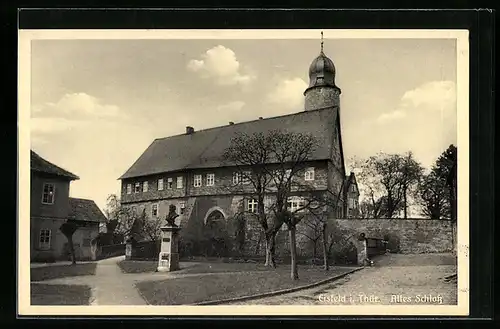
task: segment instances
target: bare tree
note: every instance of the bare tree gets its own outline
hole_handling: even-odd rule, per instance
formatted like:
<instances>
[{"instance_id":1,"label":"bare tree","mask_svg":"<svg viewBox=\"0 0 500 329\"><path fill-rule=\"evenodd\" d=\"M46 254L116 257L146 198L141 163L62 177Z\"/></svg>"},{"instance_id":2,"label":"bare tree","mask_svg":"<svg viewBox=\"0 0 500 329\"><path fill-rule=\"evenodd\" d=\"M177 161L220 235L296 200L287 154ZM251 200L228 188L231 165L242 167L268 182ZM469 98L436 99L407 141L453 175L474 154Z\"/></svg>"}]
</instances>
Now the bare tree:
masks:
<instances>
[{"instance_id":1,"label":"bare tree","mask_svg":"<svg viewBox=\"0 0 500 329\"><path fill-rule=\"evenodd\" d=\"M419 182L422 176L423 172L423 167L415 160L412 152L410 151L405 154L401 159L400 172L400 183L403 195L403 204L404 218L406 219L408 216L408 195L412 190L415 185Z\"/></svg>"},{"instance_id":2,"label":"bare tree","mask_svg":"<svg viewBox=\"0 0 500 329\"><path fill-rule=\"evenodd\" d=\"M224 157L228 164L235 167L235 174L241 178L234 180L238 183L231 186L232 191L238 191L256 199L257 203L257 211L254 215L257 219L264 232L266 241L266 265L275 267L275 248L276 236L284 222L289 226L291 242L295 240L295 226L301 220L302 216L293 216L288 210L288 198L298 190L292 188L294 177L305 167L306 163L316 146L316 140L312 135L274 130L267 134L257 133L250 135L241 133L232 138L230 146L225 150ZM272 198L272 205L266 208L265 201L266 196ZM292 259L296 262L296 253L292 252ZM291 243L291 248L295 249L295 243ZM244 181L247 185L240 184Z\"/></svg>"}]
</instances>

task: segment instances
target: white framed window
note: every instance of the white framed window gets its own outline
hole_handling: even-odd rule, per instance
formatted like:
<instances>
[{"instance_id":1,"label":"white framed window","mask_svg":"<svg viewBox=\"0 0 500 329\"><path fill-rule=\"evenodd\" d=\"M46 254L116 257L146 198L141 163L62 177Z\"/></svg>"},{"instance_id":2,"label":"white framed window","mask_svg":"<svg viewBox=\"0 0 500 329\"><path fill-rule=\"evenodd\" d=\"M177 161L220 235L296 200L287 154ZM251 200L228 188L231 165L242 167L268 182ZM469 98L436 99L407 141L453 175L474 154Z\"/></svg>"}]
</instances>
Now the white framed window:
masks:
<instances>
[{"instance_id":1,"label":"white framed window","mask_svg":"<svg viewBox=\"0 0 500 329\"><path fill-rule=\"evenodd\" d=\"M311 168L307 168L305 172L305 178L304 176L305 181L313 181L315 178L315 170L312 166Z\"/></svg>"},{"instance_id":2,"label":"white framed window","mask_svg":"<svg viewBox=\"0 0 500 329\"><path fill-rule=\"evenodd\" d=\"M182 176L178 176L177 179L177 188L182 188L183 186L183 178Z\"/></svg>"},{"instance_id":3,"label":"white framed window","mask_svg":"<svg viewBox=\"0 0 500 329\"><path fill-rule=\"evenodd\" d=\"M40 230L39 241L39 249L44 250L49 250L51 245L51 230L49 229L42 229Z\"/></svg>"},{"instance_id":4,"label":"white framed window","mask_svg":"<svg viewBox=\"0 0 500 329\"><path fill-rule=\"evenodd\" d=\"M305 205L305 201L303 198L299 197L292 197L288 199L287 207L291 212L295 212L301 209L300 211L305 210L300 208L303 208Z\"/></svg>"},{"instance_id":5,"label":"white framed window","mask_svg":"<svg viewBox=\"0 0 500 329\"><path fill-rule=\"evenodd\" d=\"M126 187L126 192L127 194L131 194L132 192L132 184L127 184Z\"/></svg>"},{"instance_id":6,"label":"white framed window","mask_svg":"<svg viewBox=\"0 0 500 329\"><path fill-rule=\"evenodd\" d=\"M243 174L241 181L243 182L241 183L246 185L251 183L250 176L251 178L251 172L249 171L245 171Z\"/></svg>"},{"instance_id":7,"label":"white framed window","mask_svg":"<svg viewBox=\"0 0 500 329\"><path fill-rule=\"evenodd\" d=\"M185 202L180 202L179 206L180 212L179 210L180 214L184 214L185 210Z\"/></svg>"},{"instance_id":8,"label":"white framed window","mask_svg":"<svg viewBox=\"0 0 500 329\"><path fill-rule=\"evenodd\" d=\"M143 192L147 192L148 190L148 181L144 181L143 184Z\"/></svg>"},{"instance_id":9,"label":"white framed window","mask_svg":"<svg viewBox=\"0 0 500 329\"><path fill-rule=\"evenodd\" d=\"M214 186L215 179L215 175L212 173L208 174L207 173L206 181L206 185L209 186Z\"/></svg>"},{"instance_id":10,"label":"white framed window","mask_svg":"<svg viewBox=\"0 0 500 329\"><path fill-rule=\"evenodd\" d=\"M256 213L257 211L258 203L256 199L249 199L247 202L247 211L251 213Z\"/></svg>"},{"instance_id":11,"label":"white framed window","mask_svg":"<svg viewBox=\"0 0 500 329\"><path fill-rule=\"evenodd\" d=\"M54 204L55 189L55 185L51 183L44 183L43 188L42 199L42 203L45 204Z\"/></svg>"},{"instance_id":12,"label":"white framed window","mask_svg":"<svg viewBox=\"0 0 500 329\"><path fill-rule=\"evenodd\" d=\"M158 179L158 190L160 191L164 189L164 180L162 179Z\"/></svg>"},{"instance_id":13,"label":"white framed window","mask_svg":"<svg viewBox=\"0 0 500 329\"><path fill-rule=\"evenodd\" d=\"M158 217L158 204L154 204L152 205L151 216L154 218Z\"/></svg>"},{"instance_id":14,"label":"white framed window","mask_svg":"<svg viewBox=\"0 0 500 329\"><path fill-rule=\"evenodd\" d=\"M233 172L233 185L238 185L241 181L241 173L239 172Z\"/></svg>"},{"instance_id":15,"label":"white framed window","mask_svg":"<svg viewBox=\"0 0 500 329\"><path fill-rule=\"evenodd\" d=\"M200 187L202 184L202 175L194 175L194 179L193 183L194 187Z\"/></svg>"},{"instance_id":16,"label":"white framed window","mask_svg":"<svg viewBox=\"0 0 500 329\"><path fill-rule=\"evenodd\" d=\"M134 192L136 193L140 193L141 191L141 183L137 182L136 184L135 182L135 188Z\"/></svg>"},{"instance_id":17,"label":"white framed window","mask_svg":"<svg viewBox=\"0 0 500 329\"><path fill-rule=\"evenodd\" d=\"M168 178L167 181L167 189L172 189L173 187L173 178ZM182 184L181 182L181 186L182 188Z\"/></svg>"}]
</instances>

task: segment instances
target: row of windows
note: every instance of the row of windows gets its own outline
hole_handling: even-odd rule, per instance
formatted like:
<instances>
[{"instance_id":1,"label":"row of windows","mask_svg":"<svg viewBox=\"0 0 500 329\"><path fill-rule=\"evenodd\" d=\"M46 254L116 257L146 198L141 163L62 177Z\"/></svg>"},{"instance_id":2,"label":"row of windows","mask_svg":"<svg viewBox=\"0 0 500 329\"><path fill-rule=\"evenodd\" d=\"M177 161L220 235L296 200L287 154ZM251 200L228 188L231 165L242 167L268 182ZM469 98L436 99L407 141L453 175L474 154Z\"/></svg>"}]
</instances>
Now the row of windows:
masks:
<instances>
[{"instance_id":1,"label":"row of windows","mask_svg":"<svg viewBox=\"0 0 500 329\"><path fill-rule=\"evenodd\" d=\"M233 180L233 185L244 184L250 184L250 180L251 172L247 171L242 173L238 172L233 173L232 182ZM148 181L145 181L141 184L140 182L136 182L134 186L134 193L148 192L149 186ZM210 173L205 175L205 186L215 186L215 174ZM307 181L311 181L315 179L314 168L309 168L305 171L304 178ZM201 187L203 184L203 176L199 174L194 175L193 184L194 187ZM158 179L157 189L160 191L165 189L165 183L163 178ZM178 176L176 182L176 188L183 188L183 176ZM167 178L166 185L166 189L173 189L173 178ZM127 184L126 191L127 194L132 194L132 184ZM291 171L287 170L287 175L289 175Z\"/></svg>"},{"instance_id":2,"label":"row of windows","mask_svg":"<svg viewBox=\"0 0 500 329\"><path fill-rule=\"evenodd\" d=\"M156 218L159 216L159 204L157 203L155 204L153 204L151 208L151 217ZM177 207L177 213L181 214L181 215L185 213L185 202L182 201L181 203L180 201ZM132 212L136 214L138 213L137 210L136 206L132 207Z\"/></svg>"},{"instance_id":3,"label":"row of windows","mask_svg":"<svg viewBox=\"0 0 500 329\"><path fill-rule=\"evenodd\" d=\"M49 250L51 249L52 233L50 229L41 229L39 233L39 249L42 250ZM89 238L84 238L82 241L82 247L89 247L91 244L91 239Z\"/></svg>"}]
</instances>

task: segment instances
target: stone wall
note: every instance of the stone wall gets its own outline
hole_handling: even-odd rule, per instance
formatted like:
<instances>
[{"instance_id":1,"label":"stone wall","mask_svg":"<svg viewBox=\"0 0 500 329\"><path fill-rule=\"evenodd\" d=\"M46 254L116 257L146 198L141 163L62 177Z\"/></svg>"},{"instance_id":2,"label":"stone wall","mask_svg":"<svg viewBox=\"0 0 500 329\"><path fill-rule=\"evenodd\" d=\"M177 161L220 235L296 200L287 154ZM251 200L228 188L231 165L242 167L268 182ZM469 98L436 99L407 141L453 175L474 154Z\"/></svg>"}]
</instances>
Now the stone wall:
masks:
<instances>
[{"instance_id":1,"label":"stone wall","mask_svg":"<svg viewBox=\"0 0 500 329\"><path fill-rule=\"evenodd\" d=\"M383 239L389 237L393 247L400 250L393 250L403 253L419 253L448 252L453 249L454 233L451 222L444 220L416 219L337 219L335 222L337 226L346 236L354 234L365 233L367 238L378 238Z\"/></svg>"}]
</instances>

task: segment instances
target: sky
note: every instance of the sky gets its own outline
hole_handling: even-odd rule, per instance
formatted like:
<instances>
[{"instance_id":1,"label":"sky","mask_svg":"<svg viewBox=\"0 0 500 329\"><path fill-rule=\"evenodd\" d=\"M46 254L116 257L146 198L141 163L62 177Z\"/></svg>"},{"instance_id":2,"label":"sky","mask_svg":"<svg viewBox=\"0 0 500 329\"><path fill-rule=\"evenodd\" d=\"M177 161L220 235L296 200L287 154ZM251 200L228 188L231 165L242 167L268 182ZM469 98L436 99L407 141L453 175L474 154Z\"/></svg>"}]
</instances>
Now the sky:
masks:
<instances>
[{"instance_id":1,"label":"sky","mask_svg":"<svg viewBox=\"0 0 500 329\"><path fill-rule=\"evenodd\" d=\"M303 93L309 82L308 67L320 50L320 39L246 39L178 40L33 40L31 46L31 147L44 158L78 175L81 179L71 184L70 196L92 199L104 210L108 194L120 192L119 178L155 139L185 132L185 126L192 126L197 130L223 125L303 111L304 98ZM428 168L449 145L457 143L457 117L456 96L457 64L455 39L329 39L324 39L324 53L333 60L337 70L336 83L341 89L341 125L344 156L348 163L353 157L364 158L381 152L394 153L414 152L416 159Z\"/></svg>"}]
</instances>

